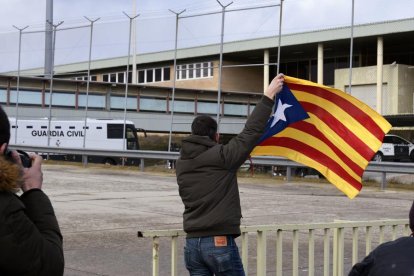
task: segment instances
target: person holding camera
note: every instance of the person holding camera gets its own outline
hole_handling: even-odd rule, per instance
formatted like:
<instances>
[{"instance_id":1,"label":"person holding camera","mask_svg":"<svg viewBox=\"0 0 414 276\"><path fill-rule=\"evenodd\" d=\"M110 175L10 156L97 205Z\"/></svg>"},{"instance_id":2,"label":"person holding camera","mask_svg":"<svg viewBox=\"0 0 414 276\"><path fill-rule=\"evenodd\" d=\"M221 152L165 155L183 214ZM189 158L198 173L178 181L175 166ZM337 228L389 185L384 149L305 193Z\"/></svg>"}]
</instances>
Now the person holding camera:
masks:
<instances>
[{"instance_id":1,"label":"person holding camera","mask_svg":"<svg viewBox=\"0 0 414 276\"><path fill-rule=\"evenodd\" d=\"M180 156L176 163L176 171L179 193L184 204L183 223L184 229L187 234L184 252L186 269L193 275L245 275L235 238L240 237L241 209L237 178L237 171L244 162L264 132L266 124L271 114L275 95L282 90L284 79L283 74L279 74L272 81L265 91L263 96L249 117L242 132L232 139L225 145L219 143L219 136L217 130L217 122L209 116L204 115L198 116L194 119L191 128L191 135L183 140Z\"/></svg>"},{"instance_id":2,"label":"person holding camera","mask_svg":"<svg viewBox=\"0 0 414 276\"><path fill-rule=\"evenodd\" d=\"M35 154L29 154L29 164L22 165L22 159L18 153L7 149L10 137L10 125L7 115L0 105L0 275L41 275L56 276L63 275L64 269L63 240L52 205L48 197L42 190L43 176L41 168L42 158ZM14 194L21 189L23 193L19 196Z\"/></svg>"}]
</instances>

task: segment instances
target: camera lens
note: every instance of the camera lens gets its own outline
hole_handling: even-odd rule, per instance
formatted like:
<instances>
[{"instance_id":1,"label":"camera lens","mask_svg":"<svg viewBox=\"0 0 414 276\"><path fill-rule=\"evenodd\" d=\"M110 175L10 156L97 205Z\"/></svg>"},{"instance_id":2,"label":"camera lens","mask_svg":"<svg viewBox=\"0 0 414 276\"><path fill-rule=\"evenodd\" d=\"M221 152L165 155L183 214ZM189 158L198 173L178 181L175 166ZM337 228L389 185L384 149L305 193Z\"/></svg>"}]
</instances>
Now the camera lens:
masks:
<instances>
[{"instance_id":1,"label":"camera lens","mask_svg":"<svg viewBox=\"0 0 414 276\"><path fill-rule=\"evenodd\" d=\"M24 151L20 150L16 150L20 158L22 166L26 168L30 168L32 163L31 160L30 156ZM8 149L7 149L5 153L5 155L9 160L13 161L12 155L12 151Z\"/></svg>"},{"instance_id":2,"label":"camera lens","mask_svg":"<svg viewBox=\"0 0 414 276\"><path fill-rule=\"evenodd\" d=\"M23 167L28 168L30 168L32 163L31 160L30 156L26 152L21 150L17 150L18 153Z\"/></svg>"}]
</instances>

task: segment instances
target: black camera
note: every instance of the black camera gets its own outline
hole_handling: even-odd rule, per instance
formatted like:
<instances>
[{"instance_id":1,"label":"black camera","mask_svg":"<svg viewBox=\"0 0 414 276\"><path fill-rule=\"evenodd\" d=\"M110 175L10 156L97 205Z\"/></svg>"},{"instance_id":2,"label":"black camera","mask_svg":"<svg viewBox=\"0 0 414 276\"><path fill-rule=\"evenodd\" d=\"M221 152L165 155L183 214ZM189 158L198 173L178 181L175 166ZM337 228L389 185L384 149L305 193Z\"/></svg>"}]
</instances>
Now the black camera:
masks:
<instances>
[{"instance_id":1,"label":"black camera","mask_svg":"<svg viewBox=\"0 0 414 276\"><path fill-rule=\"evenodd\" d=\"M28 168L30 168L32 164L32 161L29 155L24 151L20 150L16 150L19 156L23 167ZM8 149L6 149L5 155L9 160L13 160L12 155L12 151L11 151Z\"/></svg>"}]
</instances>

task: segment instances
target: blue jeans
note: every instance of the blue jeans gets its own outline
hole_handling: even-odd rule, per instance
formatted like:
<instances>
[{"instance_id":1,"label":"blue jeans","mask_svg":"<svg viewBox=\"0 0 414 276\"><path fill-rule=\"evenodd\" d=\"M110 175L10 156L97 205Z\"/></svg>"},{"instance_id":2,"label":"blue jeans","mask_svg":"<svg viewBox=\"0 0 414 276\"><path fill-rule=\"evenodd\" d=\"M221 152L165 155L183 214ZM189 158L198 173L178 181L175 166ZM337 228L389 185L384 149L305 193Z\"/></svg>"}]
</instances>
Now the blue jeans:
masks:
<instances>
[{"instance_id":1,"label":"blue jeans","mask_svg":"<svg viewBox=\"0 0 414 276\"><path fill-rule=\"evenodd\" d=\"M187 238L184 250L185 265L191 276L200 276L215 275L219 276L223 275L234 276L232 275L243 276L245 275L238 249L237 244L232 236L225 236L227 239L227 245L216 246L215 243L214 236L207 236L209 237Z\"/></svg>"}]
</instances>

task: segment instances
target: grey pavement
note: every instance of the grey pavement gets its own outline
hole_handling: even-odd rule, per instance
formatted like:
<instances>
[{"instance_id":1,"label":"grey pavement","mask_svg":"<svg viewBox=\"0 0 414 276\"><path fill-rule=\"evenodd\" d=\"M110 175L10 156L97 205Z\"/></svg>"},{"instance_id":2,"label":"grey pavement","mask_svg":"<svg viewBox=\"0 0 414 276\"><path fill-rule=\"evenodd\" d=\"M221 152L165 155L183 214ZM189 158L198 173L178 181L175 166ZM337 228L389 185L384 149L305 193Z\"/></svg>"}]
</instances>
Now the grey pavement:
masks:
<instances>
[{"instance_id":1,"label":"grey pavement","mask_svg":"<svg viewBox=\"0 0 414 276\"><path fill-rule=\"evenodd\" d=\"M150 239L137 237L137 230L181 229L183 206L178 194L174 172L140 172L137 168L87 167L68 165L44 164L44 190L51 198L64 236L65 274L70 276L109 275L151 275L152 244ZM335 220L355 220L406 219L414 196L414 189L395 190L389 189L382 191L377 187L364 187L361 193L353 200L349 199L332 185L328 183L294 181L288 184L282 179L256 175L252 176L248 175L239 179L243 218L242 225L258 225L290 223L331 222ZM162 239L160 249L160 275L169 275L170 261L169 241ZM182 263L182 238L179 242L179 275L188 275ZM249 266L249 275L255 275L254 265ZM249 245L254 255L255 248Z\"/></svg>"}]
</instances>

